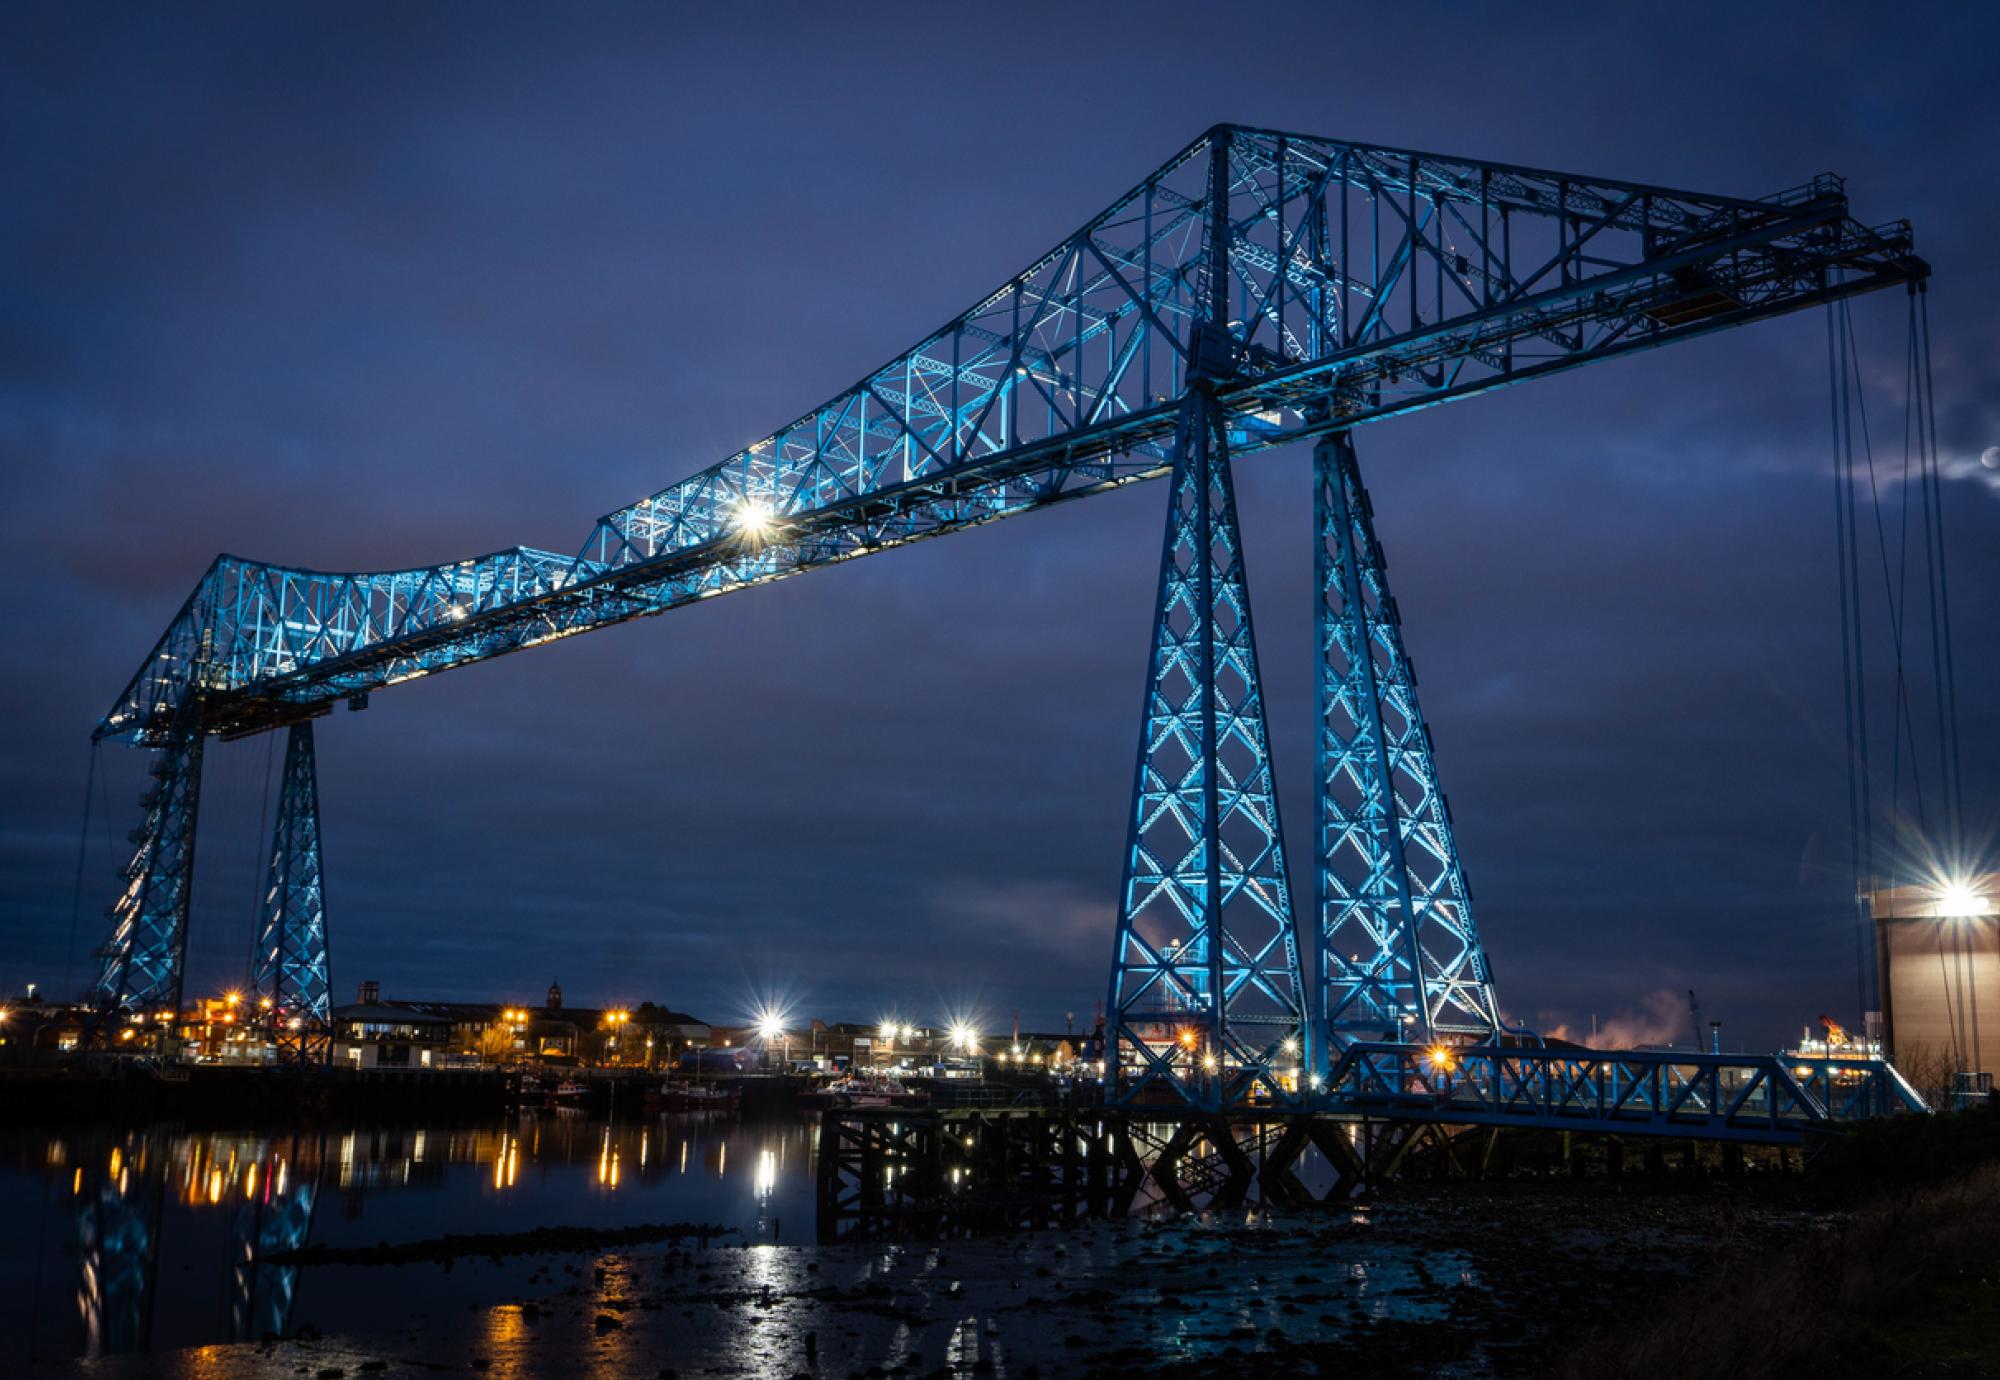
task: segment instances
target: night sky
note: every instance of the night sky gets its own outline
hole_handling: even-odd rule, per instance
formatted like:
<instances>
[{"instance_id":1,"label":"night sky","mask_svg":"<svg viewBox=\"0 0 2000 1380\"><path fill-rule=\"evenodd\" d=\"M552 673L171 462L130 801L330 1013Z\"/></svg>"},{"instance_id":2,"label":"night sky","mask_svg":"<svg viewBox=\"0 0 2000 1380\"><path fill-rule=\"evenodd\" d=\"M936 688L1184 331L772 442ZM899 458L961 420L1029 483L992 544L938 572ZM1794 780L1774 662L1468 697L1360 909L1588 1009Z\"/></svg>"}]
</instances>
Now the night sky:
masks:
<instances>
[{"instance_id":1,"label":"night sky","mask_svg":"<svg viewBox=\"0 0 2000 1380\"><path fill-rule=\"evenodd\" d=\"M1860 219L1910 218L1929 261L1967 814L1988 845L2000 816L2000 471L1980 461L2000 440L1996 11L1987 6L1774 6L1769 21L1682 5L1656 26L1581 6L1543 27L1478 6L1124 7L161 7L9 6L0 20L0 529L8 553L0 753L0 985L86 983L145 756L107 744L74 906L90 732L216 551L324 569L396 569L522 544L574 552L598 515L714 462L835 392L993 287L1206 127L1223 120L1750 196L1842 172ZM337 1000L371 976L391 995L533 1000L557 976L574 1002L656 1000L727 1022L772 995L824 1017L1088 1023L1104 988L1166 487L1149 484L384 692L318 729ZM1504 1006L1515 1019L1657 1039L1685 1033L1688 986L1739 1045L1764 1046L1856 1009L1824 315L1811 312L1366 428L1357 437ZM1237 469L1298 897L1310 897L1309 458L1298 446ZM188 990L241 980L259 874L270 737L210 751ZM1908 837L1939 810L1928 651L1910 667L1921 792L1904 753L1899 824L1888 813L1893 661L1886 617L1869 608L1879 836ZM1857 305L1889 565L1902 529L1902 296ZM1882 555L1870 539L1866 589L1880 601Z\"/></svg>"}]
</instances>

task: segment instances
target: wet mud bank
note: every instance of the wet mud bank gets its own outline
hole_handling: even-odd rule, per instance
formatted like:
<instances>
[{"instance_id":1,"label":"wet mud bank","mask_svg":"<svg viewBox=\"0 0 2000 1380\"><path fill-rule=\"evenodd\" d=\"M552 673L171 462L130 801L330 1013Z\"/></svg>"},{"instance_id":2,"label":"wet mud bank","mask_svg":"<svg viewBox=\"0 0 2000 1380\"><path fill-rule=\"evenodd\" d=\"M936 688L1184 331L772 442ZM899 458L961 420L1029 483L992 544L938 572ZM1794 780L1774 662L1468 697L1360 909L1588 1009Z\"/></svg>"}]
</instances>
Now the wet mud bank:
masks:
<instances>
[{"instance_id":1,"label":"wet mud bank","mask_svg":"<svg viewBox=\"0 0 2000 1380\"><path fill-rule=\"evenodd\" d=\"M423 1274L449 1265L404 1265L408 1315L382 1317L381 1330L320 1337L304 1295L293 1340L99 1361L86 1373L106 1376L489 1375L982 1376L1339 1374L1343 1376L1504 1376L1548 1373L1583 1341L1721 1271L1726 1261L1836 1230L1849 1211L1797 1177L1773 1175L1662 1186L1618 1182L1401 1184L1345 1211L1238 1211L926 1244L681 1243L550 1253L492 1273L490 1297L443 1314L423 1310ZM375 1267L359 1263L320 1276L323 1281Z\"/></svg>"}]
</instances>

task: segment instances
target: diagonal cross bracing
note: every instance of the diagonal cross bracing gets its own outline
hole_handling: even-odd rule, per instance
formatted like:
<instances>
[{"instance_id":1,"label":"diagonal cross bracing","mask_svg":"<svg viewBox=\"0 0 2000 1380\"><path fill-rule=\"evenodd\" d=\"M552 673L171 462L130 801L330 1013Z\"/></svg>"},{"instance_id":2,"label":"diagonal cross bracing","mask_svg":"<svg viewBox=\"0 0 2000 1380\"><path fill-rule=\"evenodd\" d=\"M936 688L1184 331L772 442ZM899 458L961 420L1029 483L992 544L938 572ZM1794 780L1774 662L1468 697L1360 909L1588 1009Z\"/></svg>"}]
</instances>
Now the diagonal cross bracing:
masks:
<instances>
[{"instance_id":1,"label":"diagonal cross bracing","mask_svg":"<svg viewBox=\"0 0 2000 1380\"><path fill-rule=\"evenodd\" d=\"M827 564L1163 475L1191 375L1185 345L1215 290L1203 246L1221 250L1221 305L1234 359L1212 392L1235 456L1927 274L1901 224L1875 230L1849 219L1842 185L1830 176L1767 199L1732 198L1274 131L1223 126L1206 133L992 293L834 398L724 461L602 518L573 556L524 548L413 571L329 574L219 557L99 726L97 734L158 747L171 736L182 699L193 689L210 732L249 733L321 712L334 700ZM1228 213L1215 217L1206 171L1221 148ZM745 511L771 515L753 535Z\"/></svg>"},{"instance_id":2,"label":"diagonal cross bracing","mask_svg":"<svg viewBox=\"0 0 2000 1380\"><path fill-rule=\"evenodd\" d=\"M1357 1040L1415 1040L1428 1044L1436 1034L1498 1035L1500 1019L1433 754L1431 735L1419 709L1416 674L1407 650L1351 437L1342 431L1321 439L1314 449L1316 634L1318 683L1316 902L1319 914L1319 1007L1331 1054Z\"/></svg>"},{"instance_id":3,"label":"diagonal cross bracing","mask_svg":"<svg viewBox=\"0 0 2000 1380\"><path fill-rule=\"evenodd\" d=\"M258 1005L257 1019L268 1031L282 1063L326 1064L331 1056L331 994L316 765L312 722L295 723L289 731L252 975L252 989Z\"/></svg>"},{"instance_id":4,"label":"diagonal cross bracing","mask_svg":"<svg viewBox=\"0 0 2000 1380\"><path fill-rule=\"evenodd\" d=\"M108 912L113 927L108 941L97 953L101 966L92 997L102 1010L137 1020L178 1009L182 984L182 963L194 875L193 866L205 737L190 713L182 715L156 751L150 769L150 784L142 796L143 823L129 835L136 851L120 874L120 892Z\"/></svg>"},{"instance_id":5,"label":"diagonal cross bracing","mask_svg":"<svg viewBox=\"0 0 2000 1380\"><path fill-rule=\"evenodd\" d=\"M1241 540L1225 441L1207 398L1199 394L1186 405L1164 541L1106 1019L1106 1064L1120 1097L1140 1100L1155 1093L1212 1108L1294 1102L1308 1023Z\"/></svg>"}]
</instances>

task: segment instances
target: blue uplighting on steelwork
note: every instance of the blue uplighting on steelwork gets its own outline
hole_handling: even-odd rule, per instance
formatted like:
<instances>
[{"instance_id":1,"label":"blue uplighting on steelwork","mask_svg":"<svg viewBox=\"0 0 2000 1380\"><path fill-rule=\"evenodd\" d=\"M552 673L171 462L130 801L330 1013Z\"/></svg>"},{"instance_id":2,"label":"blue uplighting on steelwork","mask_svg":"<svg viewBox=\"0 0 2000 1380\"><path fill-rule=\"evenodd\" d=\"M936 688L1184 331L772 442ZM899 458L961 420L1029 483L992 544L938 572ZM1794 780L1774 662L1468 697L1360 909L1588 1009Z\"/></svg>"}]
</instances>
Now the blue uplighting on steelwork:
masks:
<instances>
[{"instance_id":1,"label":"blue uplighting on steelwork","mask_svg":"<svg viewBox=\"0 0 2000 1380\"><path fill-rule=\"evenodd\" d=\"M259 991L306 1029L325 1018L326 928L310 719L383 687L893 547L1153 478L1173 476L1107 1016L1107 1076L1113 1097L1163 1097L1204 1108L1312 1108L1377 1097L1404 1107L1426 1049L1475 1045L1450 1111L1527 1121L1569 1114L1532 1090L1558 1074L1558 1056L1503 1049L1499 1011L1351 436L1354 426L1675 341L1927 277L1904 223L1870 228L1851 219L1837 177L1753 201L1230 125L1200 136L1075 232L909 350L737 455L601 518L573 556L516 547L472 560L397 572L325 574L218 556L95 732L159 752L98 987L105 1007L124 1014L178 1004L203 739L293 727L257 973ZM1309 991L1302 976L1231 475L1233 459L1305 438L1315 445L1318 708L1314 877L1319 962ZM1670 1121L1690 1104L1641 1059L1615 1073L1614 1113L1646 1088ZM1778 1117L1823 1104L1788 1073L1740 1067ZM1705 1125L1730 1116L1720 1081L1696 1070Z\"/></svg>"},{"instance_id":2,"label":"blue uplighting on steelwork","mask_svg":"<svg viewBox=\"0 0 2000 1380\"><path fill-rule=\"evenodd\" d=\"M1500 1033L1500 1017L1433 756L1432 739L1418 706L1416 675L1403 643L1401 622L1349 432L1322 437L1314 450L1318 676L1317 800L1320 1015L1333 1055L1354 1040L1413 1040L1426 1046L1440 1033L1483 1037Z\"/></svg>"},{"instance_id":3,"label":"blue uplighting on steelwork","mask_svg":"<svg viewBox=\"0 0 2000 1380\"><path fill-rule=\"evenodd\" d=\"M719 464L603 517L573 557L519 547L468 560L397 572L327 574L220 556L96 730L99 736L160 747L171 734L179 699L193 689L210 732L247 733L313 714L342 698L815 567L1168 473L1187 387L1211 217L1210 151L1225 151L1229 213L1213 239L1222 252L1228 375L1213 389L1237 456L1925 275L1903 223L1872 229L1849 219L1841 181L1828 176L1762 201L1738 199L1225 125L1205 133L1078 230L939 330L812 411Z\"/></svg>"},{"instance_id":4,"label":"blue uplighting on steelwork","mask_svg":"<svg viewBox=\"0 0 2000 1380\"><path fill-rule=\"evenodd\" d=\"M256 1017L277 1051L281 1062L323 1065L331 1060L331 994L314 741L311 720L294 724L289 731L261 921L252 970L252 987L257 1003Z\"/></svg>"}]
</instances>

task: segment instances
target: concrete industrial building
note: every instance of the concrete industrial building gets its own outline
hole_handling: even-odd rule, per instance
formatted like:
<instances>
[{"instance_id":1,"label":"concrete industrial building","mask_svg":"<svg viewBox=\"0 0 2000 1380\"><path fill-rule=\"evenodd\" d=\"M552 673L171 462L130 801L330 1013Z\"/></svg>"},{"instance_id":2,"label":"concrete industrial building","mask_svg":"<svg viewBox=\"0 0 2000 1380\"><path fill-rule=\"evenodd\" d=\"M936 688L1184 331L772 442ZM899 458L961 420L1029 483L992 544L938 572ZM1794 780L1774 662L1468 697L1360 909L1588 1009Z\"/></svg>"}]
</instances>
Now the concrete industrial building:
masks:
<instances>
[{"instance_id":1,"label":"concrete industrial building","mask_svg":"<svg viewBox=\"0 0 2000 1380\"><path fill-rule=\"evenodd\" d=\"M1900 1069L1920 1083L1943 1082L1942 1074L1965 1075L1957 1091L1985 1090L2000 1060L2000 872L1954 885L1919 884L1879 889L1868 893L1867 901L1875 932L1885 1046Z\"/></svg>"}]
</instances>

